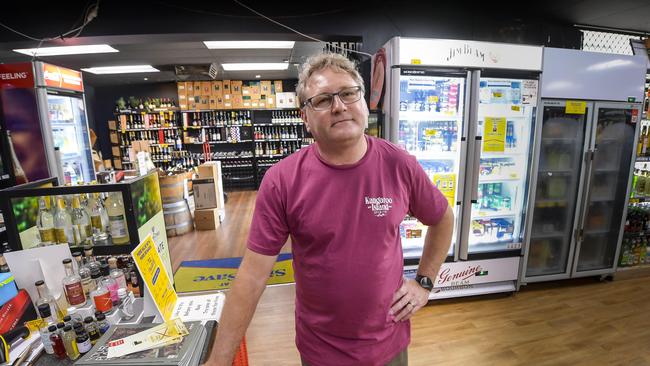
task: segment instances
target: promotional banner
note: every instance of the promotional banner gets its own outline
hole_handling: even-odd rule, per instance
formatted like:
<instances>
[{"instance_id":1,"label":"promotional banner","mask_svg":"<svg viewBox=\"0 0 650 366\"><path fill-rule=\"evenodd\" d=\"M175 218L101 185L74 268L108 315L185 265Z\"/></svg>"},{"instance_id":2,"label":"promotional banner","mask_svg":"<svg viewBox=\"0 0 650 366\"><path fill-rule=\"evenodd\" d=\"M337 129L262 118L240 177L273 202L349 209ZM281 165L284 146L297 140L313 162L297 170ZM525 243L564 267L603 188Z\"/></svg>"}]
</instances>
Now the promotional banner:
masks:
<instances>
[{"instance_id":1,"label":"promotional banner","mask_svg":"<svg viewBox=\"0 0 650 366\"><path fill-rule=\"evenodd\" d=\"M483 139L483 152L505 152L506 134L506 118L500 117L501 118L485 117Z\"/></svg>"},{"instance_id":2,"label":"promotional banner","mask_svg":"<svg viewBox=\"0 0 650 366\"><path fill-rule=\"evenodd\" d=\"M42 66L44 86L83 92L84 91L81 72L49 64L43 63Z\"/></svg>"},{"instance_id":3,"label":"promotional banner","mask_svg":"<svg viewBox=\"0 0 650 366\"><path fill-rule=\"evenodd\" d=\"M433 177L433 182L439 190L447 199L450 206L454 208L455 202L455 191L456 173L436 173Z\"/></svg>"},{"instance_id":4,"label":"promotional banner","mask_svg":"<svg viewBox=\"0 0 650 366\"><path fill-rule=\"evenodd\" d=\"M232 258L192 261L183 261L174 276L175 285L178 292L185 292L229 289L242 261L241 257ZM290 283L294 283L293 261L291 253L283 253L279 255L267 282L267 285Z\"/></svg>"}]
</instances>

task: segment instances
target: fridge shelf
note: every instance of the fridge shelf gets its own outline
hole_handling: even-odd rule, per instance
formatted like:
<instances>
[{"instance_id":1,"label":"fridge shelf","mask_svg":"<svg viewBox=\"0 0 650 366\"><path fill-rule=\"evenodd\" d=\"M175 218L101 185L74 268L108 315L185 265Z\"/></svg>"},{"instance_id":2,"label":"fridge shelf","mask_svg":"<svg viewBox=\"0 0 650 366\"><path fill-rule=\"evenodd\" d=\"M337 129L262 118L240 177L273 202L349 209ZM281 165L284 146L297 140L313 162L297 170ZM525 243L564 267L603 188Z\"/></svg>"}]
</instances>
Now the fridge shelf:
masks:
<instances>
[{"instance_id":1,"label":"fridge shelf","mask_svg":"<svg viewBox=\"0 0 650 366\"><path fill-rule=\"evenodd\" d=\"M461 118L458 114L448 115L440 113L423 111L399 111L399 120L402 121L414 122L427 121L456 121Z\"/></svg>"},{"instance_id":2,"label":"fridge shelf","mask_svg":"<svg viewBox=\"0 0 650 366\"><path fill-rule=\"evenodd\" d=\"M565 207L567 203L568 202L564 199L542 199L540 200L536 200L535 205L535 207L540 208Z\"/></svg>"},{"instance_id":3,"label":"fridge shelf","mask_svg":"<svg viewBox=\"0 0 650 366\"><path fill-rule=\"evenodd\" d=\"M401 238L402 246L403 250L422 249L424 246L424 237L420 237L418 238Z\"/></svg>"},{"instance_id":4,"label":"fridge shelf","mask_svg":"<svg viewBox=\"0 0 650 366\"><path fill-rule=\"evenodd\" d=\"M478 213L474 215L472 215L472 220L479 219L499 218L506 217L512 217L517 216L517 213L513 211L478 211Z\"/></svg>"},{"instance_id":5,"label":"fridge shelf","mask_svg":"<svg viewBox=\"0 0 650 366\"><path fill-rule=\"evenodd\" d=\"M417 160L457 160L458 151L444 152L418 152L420 151L413 152L409 151L410 154L416 157Z\"/></svg>"},{"instance_id":6,"label":"fridge shelf","mask_svg":"<svg viewBox=\"0 0 650 366\"><path fill-rule=\"evenodd\" d=\"M557 169L559 170L539 170L538 174L549 174L550 172L551 176L553 174L572 174L575 172L572 170L561 170Z\"/></svg>"},{"instance_id":7,"label":"fridge shelf","mask_svg":"<svg viewBox=\"0 0 650 366\"><path fill-rule=\"evenodd\" d=\"M621 170L617 167L615 168L600 169L596 169L595 168L594 173L601 174L618 172Z\"/></svg>"},{"instance_id":8,"label":"fridge shelf","mask_svg":"<svg viewBox=\"0 0 650 366\"><path fill-rule=\"evenodd\" d=\"M512 151L513 150L507 150L503 152L486 152L482 151L481 154L481 158L494 158L513 157L521 156L525 155L525 154L516 150Z\"/></svg>"},{"instance_id":9,"label":"fridge shelf","mask_svg":"<svg viewBox=\"0 0 650 366\"><path fill-rule=\"evenodd\" d=\"M592 197L591 196L590 201L595 202L605 202L614 201L615 199L616 198L606 197Z\"/></svg>"},{"instance_id":10,"label":"fridge shelf","mask_svg":"<svg viewBox=\"0 0 650 366\"><path fill-rule=\"evenodd\" d=\"M479 184L486 183L500 182L513 181L518 181L522 179L521 177L495 176L497 177L485 176L481 176L483 177L479 177Z\"/></svg>"},{"instance_id":11,"label":"fridge shelf","mask_svg":"<svg viewBox=\"0 0 650 366\"><path fill-rule=\"evenodd\" d=\"M585 230L584 233L585 237L587 235L599 236L602 235L606 235L611 233L611 230L607 229L603 230L604 229L600 229L598 230Z\"/></svg>"},{"instance_id":12,"label":"fridge shelf","mask_svg":"<svg viewBox=\"0 0 650 366\"><path fill-rule=\"evenodd\" d=\"M148 128L129 128L121 130L120 130L122 133L134 131L138 131L157 130L172 130L181 129L178 127L150 127Z\"/></svg>"},{"instance_id":13,"label":"fridge shelf","mask_svg":"<svg viewBox=\"0 0 650 366\"><path fill-rule=\"evenodd\" d=\"M534 233L530 236L532 240L537 239L543 239L556 238L563 237L566 233L562 231L555 231L557 232L539 233Z\"/></svg>"},{"instance_id":14,"label":"fridge shelf","mask_svg":"<svg viewBox=\"0 0 650 366\"><path fill-rule=\"evenodd\" d=\"M545 138L543 136L541 141L544 143L570 143L572 144L576 142L576 139L574 138Z\"/></svg>"},{"instance_id":15,"label":"fridge shelf","mask_svg":"<svg viewBox=\"0 0 650 366\"><path fill-rule=\"evenodd\" d=\"M53 125L63 125L68 126L74 123L74 120L72 119L70 120L52 120L49 122Z\"/></svg>"},{"instance_id":16,"label":"fridge shelf","mask_svg":"<svg viewBox=\"0 0 650 366\"><path fill-rule=\"evenodd\" d=\"M637 156L635 160L637 162L650 162L650 156Z\"/></svg>"},{"instance_id":17,"label":"fridge shelf","mask_svg":"<svg viewBox=\"0 0 650 366\"><path fill-rule=\"evenodd\" d=\"M650 197L631 197L629 201L629 203L637 203L646 202L650 202Z\"/></svg>"}]
</instances>

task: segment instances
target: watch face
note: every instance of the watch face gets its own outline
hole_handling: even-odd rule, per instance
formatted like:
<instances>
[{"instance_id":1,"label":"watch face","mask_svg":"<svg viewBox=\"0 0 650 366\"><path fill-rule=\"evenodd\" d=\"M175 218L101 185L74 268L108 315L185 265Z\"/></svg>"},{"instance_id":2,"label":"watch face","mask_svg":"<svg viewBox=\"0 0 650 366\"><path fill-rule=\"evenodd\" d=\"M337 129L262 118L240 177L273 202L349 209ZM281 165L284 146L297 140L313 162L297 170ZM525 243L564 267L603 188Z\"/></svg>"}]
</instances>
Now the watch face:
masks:
<instances>
[{"instance_id":1,"label":"watch face","mask_svg":"<svg viewBox=\"0 0 650 366\"><path fill-rule=\"evenodd\" d=\"M433 284L430 278L425 276L421 276L423 277L419 277L418 281L421 286L426 289L431 290L434 288Z\"/></svg>"}]
</instances>

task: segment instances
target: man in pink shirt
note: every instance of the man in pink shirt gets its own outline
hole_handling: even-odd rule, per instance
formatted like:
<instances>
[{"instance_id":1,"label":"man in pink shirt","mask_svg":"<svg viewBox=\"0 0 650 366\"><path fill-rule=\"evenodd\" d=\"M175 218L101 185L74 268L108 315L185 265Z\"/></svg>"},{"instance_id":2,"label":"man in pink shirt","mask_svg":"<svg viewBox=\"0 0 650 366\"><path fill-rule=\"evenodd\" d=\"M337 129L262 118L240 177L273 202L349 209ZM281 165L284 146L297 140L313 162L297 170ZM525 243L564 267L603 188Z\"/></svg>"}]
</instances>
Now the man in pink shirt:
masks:
<instances>
[{"instance_id":1,"label":"man in pink shirt","mask_svg":"<svg viewBox=\"0 0 650 366\"><path fill-rule=\"evenodd\" d=\"M296 285L296 343L303 365L369 365L407 365L407 348L410 341L410 317L426 304L436 275L447 254L451 242L453 215L445 197L437 190L413 156L386 141L366 136L364 131L368 118L368 109L363 96L363 81L352 62L338 54L321 54L308 60L300 74L297 91L302 107L302 118L316 143L289 156L268 170L260 187L245 255L232 288L228 294L216 341L220 365L229 365L251 319L277 256L289 236L291 237ZM399 224L408 212L428 226L424 249L416 280L404 280Z\"/></svg>"}]
</instances>

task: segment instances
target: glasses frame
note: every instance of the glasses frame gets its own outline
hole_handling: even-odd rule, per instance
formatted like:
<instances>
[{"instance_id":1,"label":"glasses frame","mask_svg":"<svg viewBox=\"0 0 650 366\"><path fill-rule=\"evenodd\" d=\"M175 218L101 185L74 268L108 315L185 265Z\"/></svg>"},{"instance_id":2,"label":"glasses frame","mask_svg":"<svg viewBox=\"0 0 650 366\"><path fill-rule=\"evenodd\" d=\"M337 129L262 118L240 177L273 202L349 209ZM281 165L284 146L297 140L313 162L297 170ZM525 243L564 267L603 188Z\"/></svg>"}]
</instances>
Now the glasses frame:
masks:
<instances>
[{"instance_id":1,"label":"glasses frame","mask_svg":"<svg viewBox=\"0 0 650 366\"><path fill-rule=\"evenodd\" d=\"M326 110L331 109L335 95L342 103L347 105L355 103L362 99L363 91L364 93L363 87L359 86L354 86L352 87L346 87L335 93L324 93L318 94L309 98L302 104L302 109L309 105L313 110L318 111L322 111ZM312 103L312 99L321 96L330 96L332 99L332 103L327 107L322 109L318 109L314 107ZM340 93L351 89L356 89L358 95L358 99L350 102L346 102L340 97Z\"/></svg>"}]
</instances>

